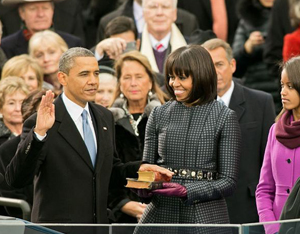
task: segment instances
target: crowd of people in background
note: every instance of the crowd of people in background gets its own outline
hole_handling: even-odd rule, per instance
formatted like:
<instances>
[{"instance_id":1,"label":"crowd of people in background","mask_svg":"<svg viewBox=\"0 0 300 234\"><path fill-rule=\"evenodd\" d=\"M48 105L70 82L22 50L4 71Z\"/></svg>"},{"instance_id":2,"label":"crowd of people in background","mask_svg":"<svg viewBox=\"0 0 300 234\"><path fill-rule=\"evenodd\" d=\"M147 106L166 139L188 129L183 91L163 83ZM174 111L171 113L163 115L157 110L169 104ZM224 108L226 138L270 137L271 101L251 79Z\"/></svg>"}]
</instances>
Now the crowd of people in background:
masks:
<instances>
[{"instance_id":1,"label":"crowd of people in background","mask_svg":"<svg viewBox=\"0 0 300 234\"><path fill-rule=\"evenodd\" d=\"M299 175L297 154L299 135L300 79L300 41L299 37L300 13L300 0L61 0L1 0L0 7L0 171L6 178L0 186L0 196L24 199L31 205L33 222L78 223L252 223L278 220L285 202ZM138 170L152 170L172 178L171 183L164 183L162 188L149 192L124 189L125 177L136 178ZM121 233L156 233L162 230L153 228L128 228ZM0 207L0 214L21 217L21 213L8 207ZM265 233L273 234L279 231L279 225L265 225ZM197 173L211 175L210 180L199 177ZM82 203L81 196L89 196L87 204ZM63 202L66 195L71 197L71 202ZM263 229L257 226L256 233L264 233ZM78 203L86 208L77 211ZM189 171L189 176L179 173ZM62 189L64 181L69 185Z\"/></svg>"}]
</instances>

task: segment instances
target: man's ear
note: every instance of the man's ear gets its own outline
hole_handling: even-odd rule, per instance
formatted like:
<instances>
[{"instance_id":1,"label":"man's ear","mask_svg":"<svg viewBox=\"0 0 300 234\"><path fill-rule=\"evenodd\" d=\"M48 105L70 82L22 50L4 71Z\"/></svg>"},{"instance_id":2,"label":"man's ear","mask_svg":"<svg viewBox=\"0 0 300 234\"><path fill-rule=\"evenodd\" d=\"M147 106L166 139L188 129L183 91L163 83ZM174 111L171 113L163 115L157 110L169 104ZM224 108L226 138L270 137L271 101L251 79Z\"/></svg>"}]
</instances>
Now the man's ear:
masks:
<instances>
[{"instance_id":1,"label":"man's ear","mask_svg":"<svg viewBox=\"0 0 300 234\"><path fill-rule=\"evenodd\" d=\"M177 19L177 9L178 8L174 9L173 16L173 22L174 24Z\"/></svg>"},{"instance_id":2,"label":"man's ear","mask_svg":"<svg viewBox=\"0 0 300 234\"><path fill-rule=\"evenodd\" d=\"M25 11L23 6L19 6L18 10L19 14L20 17L23 22L25 18L25 12L23 11Z\"/></svg>"},{"instance_id":3,"label":"man's ear","mask_svg":"<svg viewBox=\"0 0 300 234\"><path fill-rule=\"evenodd\" d=\"M62 86L66 86L67 85L67 81L68 75L62 72L58 72L57 75L58 80L59 82Z\"/></svg>"},{"instance_id":4,"label":"man's ear","mask_svg":"<svg viewBox=\"0 0 300 234\"><path fill-rule=\"evenodd\" d=\"M139 52L140 48L141 40L139 39L137 39L136 42L136 48Z\"/></svg>"},{"instance_id":5,"label":"man's ear","mask_svg":"<svg viewBox=\"0 0 300 234\"><path fill-rule=\"evenodd\" d=\"M236 71L236 60L235 59L231 59L230 66L231 66L232 74Z\"/></svg>"}]
</instances>

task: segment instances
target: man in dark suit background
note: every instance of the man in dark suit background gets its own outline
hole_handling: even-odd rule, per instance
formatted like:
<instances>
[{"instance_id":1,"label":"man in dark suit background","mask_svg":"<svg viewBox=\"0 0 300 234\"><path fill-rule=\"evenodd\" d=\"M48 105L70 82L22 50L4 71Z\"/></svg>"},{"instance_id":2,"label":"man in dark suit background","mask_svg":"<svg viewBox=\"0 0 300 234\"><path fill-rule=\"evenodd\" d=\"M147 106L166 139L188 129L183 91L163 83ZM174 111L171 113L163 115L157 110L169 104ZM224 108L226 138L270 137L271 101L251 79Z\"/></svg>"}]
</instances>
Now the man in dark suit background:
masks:
<instances>
[{"instance_id":1,"label":"man in dark suit background","mask_svg":"<svg viewBox=\"0 0 300 234\"><path fill-rule=\"evenodd\" d=\"M264 152L270 126L273 124L275 117L275 112L273 100L271 95L265 92L247 88L238 83L232 76L236 68L236 63L233 57L230 45L221 39L212 39L205 42L202 46L208 50L214 62L218 77L217 89L218 95L217 99L236 112L240 126L242 135L242 151L240 163L240 171L238 181L237 189L234 194L226 199L231 223L241 224L242 223L259 222L255 200L255 191L258 183L260 171L263 160Z\"/></svg>"},{"instance_id":2,"label":"man in dark suit background","mask_svg":"<svg viewBox=\"0 0 300 234\"><path fill-rule=\"evenodd\" d=\"M43 1L35 0L28 2L25 0L16 0L12 1L6 0L2 0L2 4L5 5L18 4L18 9L20 17L24 23L25 28L21 29L14 33L10 35L3 38L2 41L1 47L5 53L8 59L14 56L28 53L28 42L31 36L35 33L42 30L51 29L53 21L54 7L54 2L58 0L47 0ZM78 46L82 46L81 39L77 37L67 33L60 31L56 31L65 41L69 48Z\"/></svg>"},{"instance_id":3,"label":"man in dark suit background","mask_svg":"<svg viewBox=\"0 0 300 234\"><path fill-rule=\"evenodd\" d=\"M33 181L34 187L34 195L31 221L39 223L108 223L107 210L107 201L109 182L115 186L121 186L125 181L125 177L137 177L137 169L157 171L171 177L172 173L168 170L155 165L135 163L122 164L118 158L115 147L114 122L111 112L103 107L92 103L99 85L99 70L97 61L92 52L84 48L76 47L68 50L61 57L59 65L58 79L64 88L64 92L53 102L53 93L48 90L43 98L37 113L29 118L24 124L24 128L31 128L29 133L22 133L22 138L16 154L6 169L6 180L11 187L22 188ZM90 130L87 138L85 129L87 125L82 116L86 112L88 125ZM90 137L89 142L84 141ZM92 143L92 149L88 146Z\"/></svg>"}]
</instances>

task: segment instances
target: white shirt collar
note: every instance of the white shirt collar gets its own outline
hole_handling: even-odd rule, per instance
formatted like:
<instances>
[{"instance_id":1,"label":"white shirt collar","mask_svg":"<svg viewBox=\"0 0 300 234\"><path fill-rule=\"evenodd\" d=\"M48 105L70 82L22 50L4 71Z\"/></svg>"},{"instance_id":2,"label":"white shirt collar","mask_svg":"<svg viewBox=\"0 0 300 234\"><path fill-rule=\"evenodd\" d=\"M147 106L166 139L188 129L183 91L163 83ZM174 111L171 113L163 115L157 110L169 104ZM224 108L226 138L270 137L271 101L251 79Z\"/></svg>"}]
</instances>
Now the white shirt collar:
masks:
<instances>
[{"instance_id":1,"label":"white shirt collar","mask_svg":"<svg viewBox=\"0 0 300 234\"><path fill-rule=\"evenodd\" d=\"M164 49L167 49L168 48L171 36L171 32L170 32L160 41L156 40L150 33L149 36L152 48L156 49L156 46L160 43L162 44Z\"/></svg>"},{"instance_id":2,"label":"white shirt collar","mask_svg":"<svg viewBox=\"0 0 300 234\"><path fill-rule=\"evenodd\" d=\"M137 28L138 32L141 33L142 33L145 22L143 15L143 10L142 6L135 1L133 1L133 13Z\"/></svg>"},{"instance_id":3,"label":"white shirt collar","mask_svg":"<svg viewBox=\"0 0 300 234\"><path fill-rule=\"evenodd\" d=\"M81 115L84 109L87 110L89 118L90 118L90 114L88 106L88 102L85 107L86 108L83 108L69 99L65 94L66 93L62 93L62 99L68 112L75 123L80 119L81 119Z\"/></svg>"},{"instance_id":4,"label":"white shirt collar","mask_svg":"<svg viewBox=\"0 0 300 234\"><path fill-rule=\"evenodd\" d=\"M226 106L228 107L230 102L231 98L234 88L234 83L235 82L231 81L231 85L230 87L225 94L221 97L217 96L217 100L222 99Z\"/></svg>"}]
</instances>

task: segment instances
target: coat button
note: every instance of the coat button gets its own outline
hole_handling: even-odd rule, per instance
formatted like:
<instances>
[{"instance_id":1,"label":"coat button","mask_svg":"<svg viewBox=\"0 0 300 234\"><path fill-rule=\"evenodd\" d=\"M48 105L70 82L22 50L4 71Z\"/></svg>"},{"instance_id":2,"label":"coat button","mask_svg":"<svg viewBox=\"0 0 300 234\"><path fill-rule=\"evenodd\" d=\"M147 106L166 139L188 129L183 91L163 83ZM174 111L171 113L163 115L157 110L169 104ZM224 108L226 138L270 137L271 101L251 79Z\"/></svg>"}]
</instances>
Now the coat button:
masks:
<instances>
[{"instance_id":1,"label":"coat button","mask_svg":"<svg viewBox=\"0 0 300 234\"><path fill-rule=\"evenodd\" d=\"M287 163L291 163L291 160L289 159L287 159Z\"/></svg>"},{"instance_id":2,"label":"coat button","mask_svg":"<svg viewBox=\"0 0 300 234\"><path fill-rule=\"evenodd\" d=\"M288 189L286 190L288 194L290 193L290 189Z\"/></svg>"}]
</instances>

